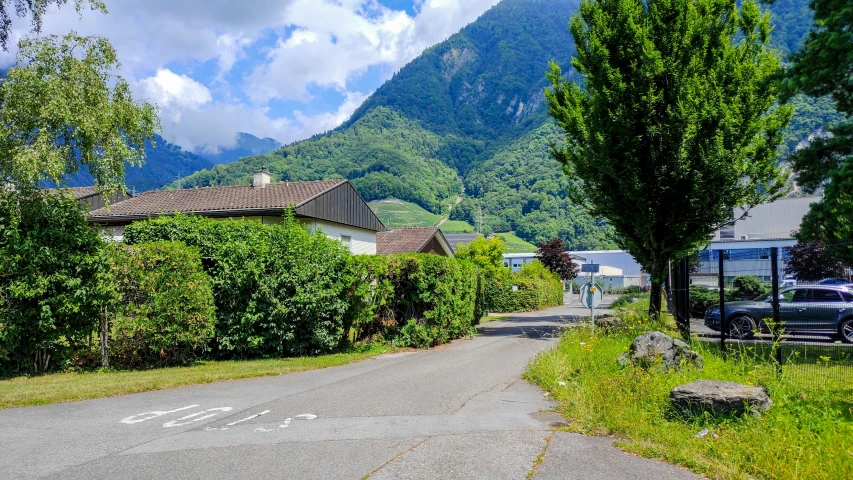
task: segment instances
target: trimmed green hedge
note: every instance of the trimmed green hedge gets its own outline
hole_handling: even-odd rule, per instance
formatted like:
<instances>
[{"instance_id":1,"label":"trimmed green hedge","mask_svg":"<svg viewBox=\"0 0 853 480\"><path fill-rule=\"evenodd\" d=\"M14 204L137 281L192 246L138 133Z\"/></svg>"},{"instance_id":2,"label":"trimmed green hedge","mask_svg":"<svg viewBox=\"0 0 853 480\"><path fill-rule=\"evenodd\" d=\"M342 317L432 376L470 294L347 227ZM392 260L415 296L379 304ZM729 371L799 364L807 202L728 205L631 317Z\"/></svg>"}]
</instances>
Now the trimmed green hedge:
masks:
<instances>
[{"instance_id":1,"label":"trimmed green hedge","mask_svg":"<svg viewBox=\"0 0 853 480\"><path fill-rule=\"evenodd\" d=\"M563 286L558 277L537 261L527 265L518 272L505 271L485 280L485 301L487 309L494 312L515 312L534 311L556 306L562 305L564 301ZM513 286L518 286L517 291L513 291Z\"/></svg>"},{"instance_id":2,"label":"trimmed green hedge","mask_svg":"<svg viewBox=\"0 0 853 480\"><path fill-rule=\"evenodd\" d=\"M217 314L215 345L217 356L226 358L295 355L317 355L331 352L339 345L350 314L353 279L349 264L350 254L340 243L319 232L309 233L288 213L280 225L270 225L240 220L217 220L201 217L179 215L135 223L125 229L125 242L132 244L157 240L179 241L199 248L206 260L206 270L211 278Z\"/></svg>"},{"instance_id":3,"label":"trimmed green hedge","mask_svg":"<svg viewBox=\"0 0 853 480\"><path fill-rule=\"evenodd\" d=\"M97 232L88 226L82 208L73 197L47 194L41 191L15 192L0 188L0 310L0 375L6 375L64 369L86 361L93 332L97 329L100 306L104 301L99 286L104 267L101 251L103 244Z\"/></svg>"},{"instance_id":4,"label":"trimmed green hedge","mask_svg":"<svg viewBox=\"0 0 853 480\"><path fill-rule=\"evenodd\" d=\"M215 318L212 292L207 277L202 270L201 259L196 248L175 242L156 242L137 246L113 245L109 248L110 281L117 293L111 324L108 344L111 366L122 368L151 368L177 364L187 364L201 356L214 333Z\"/></svg>"},{"instance_id":5,"label":"trimmed green hedge","mask_svg":"<svg viewBox=\"0 0 853 480\"><path fill-rule=\"evenodd\" d=\"M353 339L364 340L379 337L392 341L397 345L424 348L445 343L453 339L473 334L476 326L483 314L481 271L470 262L429 254L408 254L388 257L355 257L355 263L361 271L359 288L364 290L360 295L362 313L353 324Z\"/></svg>"}]
</instances>

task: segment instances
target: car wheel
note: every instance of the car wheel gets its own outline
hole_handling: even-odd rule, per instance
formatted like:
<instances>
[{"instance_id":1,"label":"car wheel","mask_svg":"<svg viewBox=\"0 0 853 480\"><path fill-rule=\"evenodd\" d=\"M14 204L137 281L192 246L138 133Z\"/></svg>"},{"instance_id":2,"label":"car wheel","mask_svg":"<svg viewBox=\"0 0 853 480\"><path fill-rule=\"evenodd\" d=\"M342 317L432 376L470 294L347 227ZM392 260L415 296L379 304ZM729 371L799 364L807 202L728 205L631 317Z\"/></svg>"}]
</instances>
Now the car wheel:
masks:
<instances>
[{"instance_id":1,"label":"car wheel","mask_svg":"<svg viewBox=\"0 0 853 480\"><path fill-rule=\"evenodd\" d=\"M839 335L842 341L846 343L853 343L853 318L849 319L843 320L839 326Z\"/></svg>"},{"instance_id":2,"label":"car wheel","mask_svg":"<svg viewBox=\"0 0 853 480\"><path fill-rule=\"evenodd\" d=\"M741 315L730 319L728 329L730 338L739 339L748 339L754 337L754 330L756 329L756 325L752 318L746 315Z\"/></svg>"}]
</instances>

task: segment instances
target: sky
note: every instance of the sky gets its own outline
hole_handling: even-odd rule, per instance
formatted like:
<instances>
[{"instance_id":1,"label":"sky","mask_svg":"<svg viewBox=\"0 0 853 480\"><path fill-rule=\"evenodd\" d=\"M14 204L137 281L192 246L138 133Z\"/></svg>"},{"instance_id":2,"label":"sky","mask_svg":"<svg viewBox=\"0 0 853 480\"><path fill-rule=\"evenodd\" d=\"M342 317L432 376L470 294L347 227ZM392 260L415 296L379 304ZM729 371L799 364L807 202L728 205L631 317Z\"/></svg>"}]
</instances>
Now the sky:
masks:
<instances>
[{"instance_id":1,"label":"sky","mask_svg":"<svg viewBox=\"0 0 853 480\"><path fill-rule=\"evenodd\" d=\"M355 109L386 80L425 49L440 42L480 16L499 0L105 0L109 14L86 10L79 14L71 7L51 8L45 16L42 34L64 35L73 30L82 35L99 35L109 39L118 52L122 66L118 73L131 84L136 99L158 104L165 139L191 151L216 153L219 148L234 146L237 131L290 143L334 128L347 120ZM16 19L9 51L0 53L0 69L15 64L15 43L30 32L28 20Z\"/></svg>"}]
</instances>

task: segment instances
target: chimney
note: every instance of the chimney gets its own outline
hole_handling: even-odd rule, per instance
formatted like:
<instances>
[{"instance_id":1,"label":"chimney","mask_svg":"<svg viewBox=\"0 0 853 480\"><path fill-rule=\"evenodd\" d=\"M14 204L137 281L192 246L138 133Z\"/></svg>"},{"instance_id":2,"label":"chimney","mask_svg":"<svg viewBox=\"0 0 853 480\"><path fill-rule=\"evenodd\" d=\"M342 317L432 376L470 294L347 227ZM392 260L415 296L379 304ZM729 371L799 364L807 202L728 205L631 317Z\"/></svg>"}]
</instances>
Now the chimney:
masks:
<instances>
[{"instance_id":1,"label":"chimney","mask_svg":"<svg viewBox=\"0 0 853 480\"><path fill-rule=\"evenodd\" d=\"M271 175L267 168L264 165L259 171L254 172L253 183L253 188L263 188L270 183Z\"/></svg>"}]
</instances>

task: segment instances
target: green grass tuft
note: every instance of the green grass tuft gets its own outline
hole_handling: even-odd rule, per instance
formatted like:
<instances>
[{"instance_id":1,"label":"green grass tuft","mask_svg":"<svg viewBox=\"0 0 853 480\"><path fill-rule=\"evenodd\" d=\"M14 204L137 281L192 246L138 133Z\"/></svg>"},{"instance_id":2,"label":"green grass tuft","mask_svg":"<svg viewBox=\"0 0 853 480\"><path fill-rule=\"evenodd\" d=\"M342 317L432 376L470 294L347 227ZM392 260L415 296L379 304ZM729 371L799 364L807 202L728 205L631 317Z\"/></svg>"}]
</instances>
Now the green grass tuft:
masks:
<instances>
[{"instance_id":1,"label":"green grass tuft","mask_svg":"<svg viewBox=\"0 0 853 480\"><path fill-rule=\"evenodd\" d=\"M506 253L534 253L539 249L534 245L518 237L512 232L508 232L506 233L500 233L494 234L503 240L507 247Z\"/></svg>"}]
</instances>

